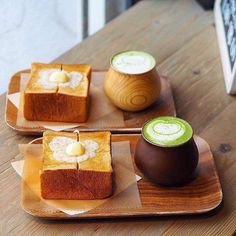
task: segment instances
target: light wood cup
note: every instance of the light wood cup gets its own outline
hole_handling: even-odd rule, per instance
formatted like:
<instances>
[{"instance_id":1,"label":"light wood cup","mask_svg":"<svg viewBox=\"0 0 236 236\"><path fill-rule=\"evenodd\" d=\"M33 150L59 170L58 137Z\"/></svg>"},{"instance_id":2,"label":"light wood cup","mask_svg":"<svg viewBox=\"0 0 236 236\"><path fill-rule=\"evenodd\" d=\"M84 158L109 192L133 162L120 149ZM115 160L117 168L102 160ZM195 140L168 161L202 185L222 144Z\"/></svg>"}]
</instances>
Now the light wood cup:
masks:
<instances>
[{"instance_id":1,"label":"light wood cup","mask_svg":"<svg viewBox=\"0 0 236 236\"><path fill-rule=\"evenodd\" d=\"M158 98L160 94L161 89L161 85L160 78L157 71L155 67L146 72L139 74L132 74L122 73L115 68L111 65L105 77L104 84L104 91L106 95L112 103L123 110L128 111L139 111L144 109L148 107L154 103Z\"/></svg>"}]
</instances>

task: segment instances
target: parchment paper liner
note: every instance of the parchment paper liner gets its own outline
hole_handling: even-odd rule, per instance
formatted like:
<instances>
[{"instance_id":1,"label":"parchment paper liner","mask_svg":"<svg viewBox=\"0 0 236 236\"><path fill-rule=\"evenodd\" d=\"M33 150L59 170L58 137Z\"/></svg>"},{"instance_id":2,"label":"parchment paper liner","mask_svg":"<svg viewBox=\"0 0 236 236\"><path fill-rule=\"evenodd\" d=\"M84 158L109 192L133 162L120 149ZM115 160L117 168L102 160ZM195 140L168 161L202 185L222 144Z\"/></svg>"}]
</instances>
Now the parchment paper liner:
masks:
<instances>
[{"instance_id":1,"label":"parchment paper liner","mask_svg":"<svg viewBox=\"0 0 236 236\"><path fill-rule=\"evenodd\" d=\"M140 208L141 204L136 175L133 168L130 151L130 145L128 141L121 142L112 142L112 162L114 174L113 185L113 195L109 198L101 200L46 200L41 198L40 189L40 183L39 179L40 175L40 170L42 163L42 145L38 144L33 144L19 145L20 151L25 159L22 180L22 202L27 201L27 206L34 210L52 212L59 210L71 215L83 213L96 208L100 211L112 209L131 208Z\"/></svg>"},{"instance_id":2,"label":"parchment paper liner","mask_svg":"<svg viewBox=\"0 0 236 236\"><path fill-rule=\"evenodd\" d=\"M108 99L103 92L103 83L101 83L102 79L99 77L104 77L105 73L101 72L96 72L96 78L92 79L90 87L90 104L89 117L87 123L71 123L55 122L33 121L29 121L24 118L23 113L23 103L24 105L23 96L23 92L29 78L30 74L26 73L21 73L20 88L20 99L17 116L17 120L16 122L17 126L28 128L38 128L43 126L47 129L51 129L57 131L65 130L66 129L81 126L79 127L100 128L105 128L124 127L124 119L122 111L115 107ZM14 104L18 104L15 101Z\"/></svg>"}]
</instances>

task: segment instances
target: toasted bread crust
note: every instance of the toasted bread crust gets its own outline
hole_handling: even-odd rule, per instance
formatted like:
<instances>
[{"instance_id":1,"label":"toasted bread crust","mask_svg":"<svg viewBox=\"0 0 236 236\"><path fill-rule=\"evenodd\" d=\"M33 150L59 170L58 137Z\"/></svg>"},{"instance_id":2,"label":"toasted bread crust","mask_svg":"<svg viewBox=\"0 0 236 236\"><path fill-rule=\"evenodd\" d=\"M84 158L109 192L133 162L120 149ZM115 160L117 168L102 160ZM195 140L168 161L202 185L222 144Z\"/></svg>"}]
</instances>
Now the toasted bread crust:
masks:
<instances>
[{"instance_id":1,"label":"toasted bread crust","mask_svg":"<svg viewBox=\"0 0 236 236\"><path fill-rule=\"evenodd\" d=\"M31 77L26 88L24 92L24 116L27 120L31 120L63 122L73 122L77 123L86 121L88 117L89 103L89 90L91 78L91 67L88 65L67 65L51 64L33 63L31 70ZM66 87L59 87L57 90L53 89L42 89L38 86L39 85L35 86L34 81L38 78L38 71L42 69L59 68L63 69L63 65L67 71L77 71L81 72L85 74L87 78L82 84L82 85L74 88ZM35 91L34 91L33 87L37 87Z\"/></svg>"},{"instance_id":2,"label":"toasted bread crust","mask_svg":"<svg viewBox=\"0 0 236 236\"><path fill-rule=\"evenodd\" d=\"M75 138L76 134L72 133L62 132L46 131L43 135L43 160L41 177L41 194L43 198L48 199L80 200L84 199L100 199L108 197L112 194L112 174L113 172L111 162L111 134L109 131L91 132L80 132L80 140L91 139L95 141L99 144L99 148L97 151L96 156L82 162L76 163L60 162L54 159L52 151L49 147L49 144L54 137L64 137Z\"/></svg>"},{"instance_id":3,"label":"toasted bread crust","mask_svg":"<svg viewBox=\"0 0 236 236\"><path fill-rule=\"evenodd\" d=\"M91 171L77 170L69 169L65 170L50 170L44 171L41 175L41 194L43 198L48 199L58 199L79 200L83 200L102 199L108 197L112 194L112 172L99 172Z\"/></svg>"},{"instance_id":4,"label":"toasted bread crust","mask_svg":"<svg viewBox=\"0 0 236 236\"><path fill-rule=\"evenodd\" d=\"M68 95L57 93L50 93L52 94L46 93L38 94L24 93L24 117L28 120L44 121L67 122L85 122L88 117L89 97L80 97Z\"/></svg>"}]
</instances>

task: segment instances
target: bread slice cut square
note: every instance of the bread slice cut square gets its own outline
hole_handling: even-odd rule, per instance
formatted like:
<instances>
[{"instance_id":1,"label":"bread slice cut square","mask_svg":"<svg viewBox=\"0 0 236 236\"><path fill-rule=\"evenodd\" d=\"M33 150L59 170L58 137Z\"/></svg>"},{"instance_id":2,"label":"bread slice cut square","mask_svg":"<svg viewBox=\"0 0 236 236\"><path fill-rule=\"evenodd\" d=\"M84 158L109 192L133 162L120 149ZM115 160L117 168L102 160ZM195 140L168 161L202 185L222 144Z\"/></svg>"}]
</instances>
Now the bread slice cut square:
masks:
<instances>
[{"instance_id":1,"label":"bread slice cut square","mask_svg":"<svg viewBox=\"0 0 236 236\"><path fill-rule=\"evenodd\" d=\"M86 64L71 65L53 64L33 63L31 69L31 75L24 91L24 116L27 120L61 122L72 122L77 123L86 121L88 117L89 103L89 91L91 76L91 66ZM57 83L50 81L50 75L54 72L62 71L62 70L66 72L70 78L68 83Z\"/></svg>"},{"instance_id":2,"label":"bread slice cut square","mask_svg":"<svg viewBox=\"0 0 236 236\"><path fill-rule=\"evenodd\" d=\"M74 157L69 157L66 152L66 148L69 143L77 142L77 135L74 133L47 131L43 133L43 158L42 171L40 176L41 186L41 194L44 199L60 199L69 200L92 199L100 199L108 197L112 194L112 175L111 152L111 133L106 131L102 132L80 132L79 137L79 141L82 143L96 142L97 148L95 152L95 156L91 157L86 160L80 162Z\"/></svg>"}]
</instances>

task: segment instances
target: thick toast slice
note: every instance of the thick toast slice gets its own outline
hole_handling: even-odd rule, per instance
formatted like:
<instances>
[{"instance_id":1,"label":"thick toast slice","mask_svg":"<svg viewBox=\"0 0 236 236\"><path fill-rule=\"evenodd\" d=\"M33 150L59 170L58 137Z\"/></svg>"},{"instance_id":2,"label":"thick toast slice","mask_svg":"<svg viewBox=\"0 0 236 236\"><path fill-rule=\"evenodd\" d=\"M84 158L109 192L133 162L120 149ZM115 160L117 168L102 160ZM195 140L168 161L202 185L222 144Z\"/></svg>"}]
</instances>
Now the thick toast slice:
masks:
<instances>
[{"instance_id":1,"label":"thick toast slice","mask_svg":"<svg viewBox=\"0 0 236 236\"><path fill-rule=\"evenodd\" d=\"M112 194L112 175L111 152L111 132L81 132L79 135L79 139L81 143L89 142L91 141L96 142L97 147L95 156L81 162L74 158L68 157L66 152L67 143L76 142L77 135L73 133L45 131L43 137L43 161L41 177L41 194L44 199L68 199L72 200L87 199L100 199L108 197Z\"/></svg>"},{"instance_id":2,"label":"thick toast slice","mask_svg":"<svg viewBox=\"0 0 236 236\"><path fill-rule=\"evenodd\" d=\"M89 97L89 91L91 76L91 66L86 64L70 65L53 64L33 63L31 69L31 75L24 91L24 115L27 120L49 121L62 122L84 122L88 119ZM53 72L62 71L60 70L66 71L70 77L70 81L67 83L55 83L50 81L50 76ZM78 83L74 83L71 79L75 80L75 73L79 73L82 79Z\"/></svg>"}]
</instances>

